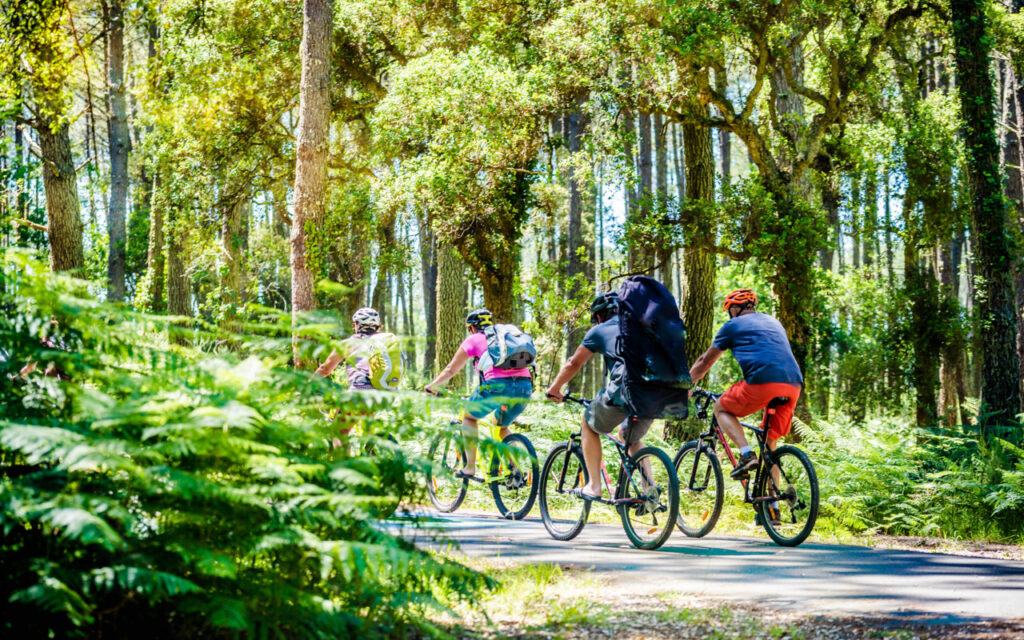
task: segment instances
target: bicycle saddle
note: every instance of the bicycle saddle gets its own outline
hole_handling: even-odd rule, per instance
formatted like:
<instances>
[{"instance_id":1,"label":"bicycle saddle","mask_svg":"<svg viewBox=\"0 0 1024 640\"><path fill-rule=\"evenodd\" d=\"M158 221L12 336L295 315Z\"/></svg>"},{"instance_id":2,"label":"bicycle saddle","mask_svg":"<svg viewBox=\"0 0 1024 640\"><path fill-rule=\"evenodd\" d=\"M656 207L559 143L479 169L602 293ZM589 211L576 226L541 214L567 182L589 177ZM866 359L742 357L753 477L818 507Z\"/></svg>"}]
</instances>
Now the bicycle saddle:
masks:
<instances>
[{"instance_id":1,"label":"bicycle saddle","mask_svg":"<svg viewBox=\"0 0 1024 640\"><path fill-rule=\"evenodd\" d=\"M776 397L771 400L767 406L769 408L773 408L781 405L786 404L790 401L790 397Z\"/></svg>"}]
</instances>

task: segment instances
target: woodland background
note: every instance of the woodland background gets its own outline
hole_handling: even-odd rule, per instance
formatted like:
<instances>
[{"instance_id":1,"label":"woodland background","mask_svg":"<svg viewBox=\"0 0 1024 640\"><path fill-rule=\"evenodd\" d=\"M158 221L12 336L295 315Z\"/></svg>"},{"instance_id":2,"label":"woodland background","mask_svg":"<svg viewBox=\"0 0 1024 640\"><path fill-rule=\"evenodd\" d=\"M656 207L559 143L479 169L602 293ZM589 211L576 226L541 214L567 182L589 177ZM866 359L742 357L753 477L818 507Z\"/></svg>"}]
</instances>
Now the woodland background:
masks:
<instances>
[{"instance_id":1,"label":"woodland background","mask_svg":"<svg viewBox=\"0 0 1024 640\"><path fill-rule=\"evenodd\" d=\"M289 576L327 630L361 624L350 613L387 593L380 620L425 624L410 593L436 593L440 574L456 595L487 587L486 578L357 527L382 515L374 508L318 504L316 513L211 523L209 552L146 561L187 584L118 574L125 552L157 553L143 525L170 508L191 522L207 499L234 510L247 491L295 490L312 477L339 500L370 494L394 508L418 462L352 470L353 461L324 462L313 417L322 402L377 404L308 380L307 369L349 331L348 316L362 305L380 309L386 330L408 337L410 390L446 363L463 338L465 312L482 305L533 334L539 347L538 386L548 381L587 329L589 300L628 273L652 273L676 293L686 323L690 361L705 349L723 320L723 293L742 285L757 290L762 309L783 321L807 381L797 429L830 490L821 528L833 532L915 533L1020 540L1024 521L1024 470L1021 427L1024 191L1024 17L1020 0L885 1L297 0L2 0L0 48L0 245L4 253L3 433L5 525L23 533L3 548L14 576L4 598L60 612L69 629L113 628L156 610L168 620L194 610L203 629L290 628L301 616L275 599L272 576ZM323 563L311 588L303 562L270 548L309 545L308 519L318 522L318 540L345 540L358 552L314 545ZM523 421L536 443L554 439L567 422L537 401ZM410 391L381 422L416 439L421 400ZM375 561L380 578L342 596L327 574ZM240 484L222 492L223 442L206 439L212 424L243 431L227 456ZM17 371L28 361L56 362L71 380L18 380ZM153 488L182 466L193 476L176 501ZM277 527L268 539L224 542L256 521ZM720 364L707 385L720 390L740 375L732 360ZM666 424L663 442L675 447L695 426ZM588 394L601 385L596 362L579 383ZM419 559L397 578L392 573L399 552ZM68 453L86 441L93 448L82 463ZM186 529L158 528L161 536L187 540ZM245 565L256 574L230 598ZM56 559L75 556L76 578ZM47 546L53 530L64 536L66 547ZM146 457L156 437L163 461Z\"/></svg>"}]
</instances>

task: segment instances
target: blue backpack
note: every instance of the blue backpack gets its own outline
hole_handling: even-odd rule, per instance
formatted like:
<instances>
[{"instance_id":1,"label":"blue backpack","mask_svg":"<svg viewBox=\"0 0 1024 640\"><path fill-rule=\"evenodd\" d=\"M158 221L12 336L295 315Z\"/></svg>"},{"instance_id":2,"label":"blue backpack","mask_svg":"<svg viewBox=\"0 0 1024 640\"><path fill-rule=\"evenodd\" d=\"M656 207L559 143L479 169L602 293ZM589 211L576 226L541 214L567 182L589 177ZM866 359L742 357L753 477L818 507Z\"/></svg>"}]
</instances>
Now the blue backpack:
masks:
<instances>
[{"instance_id":1,"label":"blue backpack","mask_svg":"<svg viewBox=\"0 0 1024 640\"><path fill-rule=\"evenodd\" d=\"M622 285L619 292L619 334L616 349L624 364L621 395L628 414L635 418L685 418L688 414L688 389L692 386L686 354L686 331L675 299L663 284L648 276L630 276Z\"/></svg>"},{"instance_id":2,"label":"blue backpack","mask_svg":"<svg viewBox=\"0 0 1024 640\"><path fill-rule=\"evenodd\" d=\"M480 372L486 371L493 367L500 369L515 369L527 367L533 363L536 358L536 351L532 337L511 324L499 324L484 327L483 331L487 340L488 350L480 358Z\"/></svg>"}]
</instances>

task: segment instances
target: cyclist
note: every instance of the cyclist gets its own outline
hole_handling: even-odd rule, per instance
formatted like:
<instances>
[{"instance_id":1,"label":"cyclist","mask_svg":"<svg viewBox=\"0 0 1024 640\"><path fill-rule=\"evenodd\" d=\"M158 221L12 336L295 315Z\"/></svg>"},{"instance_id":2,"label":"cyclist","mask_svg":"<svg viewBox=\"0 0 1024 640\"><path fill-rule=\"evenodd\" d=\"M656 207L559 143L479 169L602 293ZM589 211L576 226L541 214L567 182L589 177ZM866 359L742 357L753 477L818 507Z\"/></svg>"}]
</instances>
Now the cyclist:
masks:
<instances>
[{"instance_id":1,"label":"cyclist","mask_svg":"<svg viewBox=\"0 0 1024 640\"><path fill-rule=\"evenodd\" d=\"M446 367L424 388L426 392L437 395L437 388L449 381L463 368L470 358L474 360L481 382L470 398L463 416L463 432L472 441L466 448L466 466L455 474L459 477L473 477L476 472L477 447L472 442L477 437L479 420L493 412L500 429L501 440L512 434L509 427L524 411L532 392L532 380L529 368L516 368L502 369L493 367L480 371L479 359L488 349L488 341L484 331L485 327L494 325L493 315L489 310L482 308L470 312L465 321L469 335L462 343Z\"/></svg>"},{"instance_id":2,"label":"cyclist","mask_svg":"<svg viewBox=\"0 0 1024 640\"><path fill-rule=\"evenodd\" d=\"M620 390L625 365L615 351L619 333L618 314L618 295L614 291L597 295L591 306L591 321L593 325L573 355L567 360L546 392L546 397L559 403L563 400L562 387L574 378L595 353L603 354L605 366L605 386L595 397L584 413L581 437L584 459L589 477L588 483L584 486L573 490L573 494L588 501L599 499L602 494L601 474L600 470L603 456L600 437L619 426L622 438L628 444L628 454L633 455L643 447L642 440L654 420L630 418L621 403Z\"/></svg>"},{"instance_id":3,"label":"cyclist","mask_svg":"<svg viewBox=\"0 0 1024 640\"><path fill-rule=\"evenodd\" d=\"M749 470L757 466L757 457L749 445L739 419L765 408L775 397L786 397L789 401L775 407L775 413L769 416L766 444L770 451L775 449L778 439L789 433L794 410L803 386L803 376L795 359L785 329L776 318L756 312L757 298L752 289L738 289L728 294L723 306L730 318L720 329L711 346L691 367L690 374L694 384L706 374L725 351L731 349L742 370L744 379L732 385L715 403L714 412L721 429L739 446L740 457L730 476L741 480Z\"/></svg>"},{"instance_id":4,"label":"cyclist","mask_svg":"<svg viewBox=\"0 0 1024 640\"><path fill-rule=\"evenodd\" d=\"M369 345L366 341L381 329L381 321L379 313L373 308L365 307L357 310L352 317L354 334L341 343L341 350L333 350L324 363L319 366L315 373L325 378L331 375L341 363L345 362L347 378L350 390L374 390L370 380ZM339 415L338 420L341 434L348 435L355 426L347 415Z\"/></svg>"}]
</instances>

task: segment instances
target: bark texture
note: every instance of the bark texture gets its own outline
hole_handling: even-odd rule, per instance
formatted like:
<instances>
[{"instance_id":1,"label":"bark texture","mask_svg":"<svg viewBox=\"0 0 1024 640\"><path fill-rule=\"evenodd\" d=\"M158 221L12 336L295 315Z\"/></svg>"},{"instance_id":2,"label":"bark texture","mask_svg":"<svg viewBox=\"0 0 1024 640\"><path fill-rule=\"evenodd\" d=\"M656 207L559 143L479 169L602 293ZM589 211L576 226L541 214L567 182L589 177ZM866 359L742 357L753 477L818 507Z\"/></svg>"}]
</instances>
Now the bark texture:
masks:
<instances>
[{"instance_id":1,"label":"bark texture","mask_svg":"<svg viewBox=\"0 0 1024 640\"><path fill-rule=\"evenodd\" d=\"M449 362L465 338L466 294L465 266L459 256L449 245L439 244L437 248L437 336L435 369L439 371ZM466 383L464 373L460 372L449 384L452 389L464 389Z\"/></svg>"},{"instance_id":2,"label":"bark texture","mask_svg":"<svg viewBox=\"0 0 1024 640\"><path fill-rule=\"evenodd\" d=\"M126 251L126 215L128 184L128 166L129 136L124 75L124 23L123 6L121 0L110 0L107 12L107 96L109 157L110 165L110 195L107 222L109 241L108 264L108 300L123 301L125 294Z\"/></svg>"},{"instance_id":3,"label":"bark texture","mask_svg":"<svg viewBox=\"0 0 1024 640\"><path fill-rule=\"evenodd\" d=\"M40 120L37 130L42 154L43 178L47 216L47 232L51 251L50 264L53 271L78 271L84 267L84 259L82 235L82 226L77 188L77 178L73 159L68 125L64 122L53 124L46 120Z\"/></svg>"},{"instance_id":4,"label":"bark texture","mask_svg":"<svg viewBox=\"0 0 1024 640\"><path fill-rule=\"evenodd\" d=\"M976 304L985 321L978 332L977 349L983 361L981 368L981 407L979 423L987 437L994 427L1013 423L1021 405L1019 362L1016 347L1017 320L1012 274L1013 259L1008 236L1008 209L1002 195L1002 176L999 165L999 144L996 134L993 80L990 72L992 37L982 0L951 0L955 57L964 130L963 135L967 151L973 237L977 239L975 259L977 280Z\"/></svg>"},{"instance_id":5,"label":"bark texture","mask_svg":"<svg viewBox=\"0 0 1024 640\"><path fill-rule=\"evenodd\" d=\"M303 0L303 34L300 52L301 69L299 118L296 145L295 207L290 236L290 260L292 272L292 298L293 328L302 312L315 309L314 277L309 254L309 237L321 223L324 215L326 188L329 133L331 48L332 28L332 0ZM297 333L293 339L296 366L303 366L298 351L299 343Z\"/></svg>"},{"instance_id":6,"label":"bark texture","mask_svg":"<svg viewBox=\"0 0 1024 640\"><path fill-rule=\"evenodd\" d=\"M148 302L149 310L156 312L166 311L165 290L164 223L167 206L167 197L165 193L164 180L158 168L154 178L150 214L149 242L147 256L147 277L145 281L147 289L143 296Z\"/></svg>"}]
</instances>

